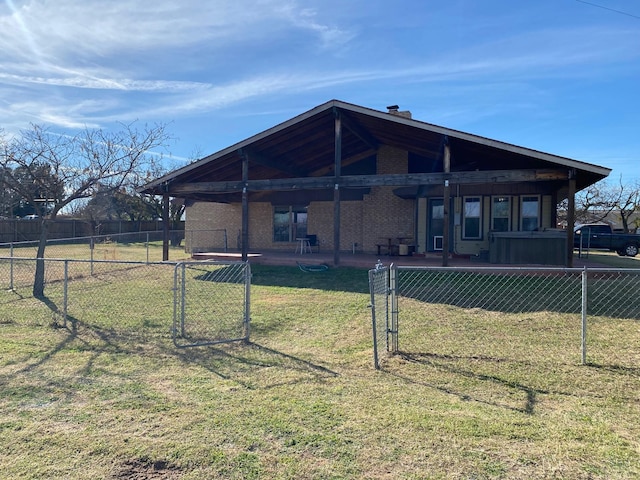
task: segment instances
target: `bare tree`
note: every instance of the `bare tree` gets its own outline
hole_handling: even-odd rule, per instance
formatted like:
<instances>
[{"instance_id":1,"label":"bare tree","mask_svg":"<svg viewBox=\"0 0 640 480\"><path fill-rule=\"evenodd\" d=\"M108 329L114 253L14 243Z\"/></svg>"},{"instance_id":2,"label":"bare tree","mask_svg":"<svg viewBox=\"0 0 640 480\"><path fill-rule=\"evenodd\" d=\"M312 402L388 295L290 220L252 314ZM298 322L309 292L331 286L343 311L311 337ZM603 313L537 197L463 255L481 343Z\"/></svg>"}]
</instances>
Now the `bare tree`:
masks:
<instances>
[{"instance_id":1,"label":"bare tree","mask_svg":"<svg viewBox=\"0 0 640 480\"><path fill-rule=\"evenodd\" d=\"M115 191L125 187L143 183L149 172L157 170L154 165L158 156L151 153L154 149L162 149L166 147L170 139L165 126L160 124L139 129L133 124L121 124L121 130L114 132L87 129L73 136L59 135L35 124L9 141L5 141L3 150L0 154L0 167L5 173L0 178L2 188L12 191L30 203L37 206L42 225L37 254L36 272L33 289L34 297L44 296L44 256L50 222L63 210L75 202L85 200L93 196L97 189ZM23 187L30 182L40 188L28 190ZM27 179L17 177L17 172Z\"/></svg>"},{"instance_id":2,"label":"bare tree","mask_svg":"<svg viewBox=\"0 0 640 480\"><path fill-rule=\"evenodd\" d=\"M617 201L616 210L621 220L623 231L626 233L637 229L638 215L640 211L640 186L637 181L633 184L623 184L621 177L620 180L619 185L616 189L617 193ZM635 215L635 222L633 219Z\"/></svg>"},{"instance_id":3,"label":"bare tree","mask_svg":"<svg viewBox=\"0 0 640 480\"><path fill-rule=\"evenodd\" d=\"M604 221L616 207L618 199L617 192L610 186L605 179L592 185L578 193L576 197L576 221L579 223L595 223Z\"/></svg>"},{"instance_id":4,"label":"bare tree","mask_svg":"<svg viewBox=\"0 0 640 480\"><path fill-rule=\"evenodd\" d=\"M640 224L640 183L636 181L631 183L624 183L621 176L617 184L613 186L609 181L604 180L590 186L576 195L576 208L575 217L577 223L589 223L606 222L612 224L621 224L623 230L627 233L638 228ZM558 216L560 220L566 218L567 202L565 198L558 206Z\"/></svg>"}]
</instances>

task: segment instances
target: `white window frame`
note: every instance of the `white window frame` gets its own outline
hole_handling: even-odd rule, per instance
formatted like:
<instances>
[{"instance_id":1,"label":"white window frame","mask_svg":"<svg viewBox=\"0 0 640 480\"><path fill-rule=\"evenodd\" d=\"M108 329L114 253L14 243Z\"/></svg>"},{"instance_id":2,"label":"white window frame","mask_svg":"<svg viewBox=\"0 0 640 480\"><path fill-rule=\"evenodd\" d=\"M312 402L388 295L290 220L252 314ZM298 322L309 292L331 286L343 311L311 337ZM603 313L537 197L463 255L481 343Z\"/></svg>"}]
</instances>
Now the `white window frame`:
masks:
<instances>
[{"instance_id":1,"label":"white window frame","mask_svg":"<svg viewBox=\"0 0 640 480\"><path fill-rule=\"evenodd\" d=\"M525 231L524 228L525 219L536 218L536 227L534 230L540 227L541 215L541 199L540 195L522 195L520 198L519 226L521 231ZM536 217L528 216L524 216L524 207L525 199L533 199L536 198L537 208ZM532 231L531 229L526 231Z\"/></svg>"},{"instance_id":2,"label":"white window frame","mask_svg":"<svg viewBox=\"0 0 640 480\"><path fill-rule=\"evenodd\" d=\"M482 238L482 196L467 196L463 197L462 214L463 212L462 225L462 236L463 240L477 240ZM477 235L471 236L467 235L467 219L477 219L478 225L478 231ZM468 216L467 213L467 208L466 208L468 200L476 200L478 207L478 216Z\"/></svg>"},{"instance_id":3,"label":"white window frame","mask_svg":"<svg viewBox=\"0 0 640 480\"><path fill-rule=\"evenodd\" d=\"M512 227L512 196L508 195L497 195L491 197L491 230L496 232L494 220L507 218L507 231L511 231ZM506 216L500 216L496 215L495 207L497 199L506 199L508 208Z\"/></svg>"}]
</instances>

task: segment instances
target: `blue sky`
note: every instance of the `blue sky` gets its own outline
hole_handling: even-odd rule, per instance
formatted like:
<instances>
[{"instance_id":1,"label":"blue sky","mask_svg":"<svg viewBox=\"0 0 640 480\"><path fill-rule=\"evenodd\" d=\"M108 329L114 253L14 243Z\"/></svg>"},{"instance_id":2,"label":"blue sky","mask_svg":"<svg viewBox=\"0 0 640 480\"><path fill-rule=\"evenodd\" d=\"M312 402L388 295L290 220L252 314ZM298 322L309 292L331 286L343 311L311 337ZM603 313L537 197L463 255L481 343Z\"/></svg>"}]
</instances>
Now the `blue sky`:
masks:
<instances>
[{"instance_id":1,"label":"blue sky","mask_svg":"<svg viewBox=\"0 0 640 480\"><path fill-rule=\"evenodd\" d=\"M636 0L518 0L232 0L110 0L0 0L0 126L7 134L29 127L30 122L49 126L55 132L71 133L84 127L118 129L118 122L165 123L177 140L170 147L172 168L219 150L334 98L383 111L391 103L412 111L416 119L612 168L611 180L640 181L640 2Z\"/></svg>"}]
</instances>

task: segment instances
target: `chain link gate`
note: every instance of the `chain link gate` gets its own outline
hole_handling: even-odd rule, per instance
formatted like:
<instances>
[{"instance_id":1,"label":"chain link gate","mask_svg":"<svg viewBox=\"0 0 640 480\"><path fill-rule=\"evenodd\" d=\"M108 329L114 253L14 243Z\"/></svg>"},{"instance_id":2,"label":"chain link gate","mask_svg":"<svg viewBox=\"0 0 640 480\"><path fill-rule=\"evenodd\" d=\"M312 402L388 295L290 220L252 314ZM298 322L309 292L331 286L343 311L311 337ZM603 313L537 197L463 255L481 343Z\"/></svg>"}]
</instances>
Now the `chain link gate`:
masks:
<instances>
[{"instance_id":1,"label":"chain link gate","mask_svg":"<svg viewBox=\"0 0 640 480\"><path fill-rule=\"evenodd\" d=\"M515 338L508 346L515 349L512 355L527 355L527 340L541 346L545 341L548 349L547 358L554 356L561 358L572 352L580 353L581 364L587 364L588 323L594 330L590 350L592 359L607 352L610 357L638 358L636 345L623 343L614 347L607 330L629 328L627 322L636 325L640 315L640 298L637 294L640 283L640 269L528 267L466 267L386 266L379 262L374 269L369 271L374 349L374 365L379 370L382 351L398 352L399 301L408 322L403 321L403 328L408 326L414 330L403 337L403 352L417 348L427 326L410 326L413 319L427 315L419 306L430 305L436 313L445 305L457 310L457 318L441 317L431 319L433 325L439 325L428 337L447 331L458 322L460 329L455 331L459 349L470 359L505 350L506 344L500 342L507 332ZM508 330L500 330L501 325L509 325ZM428 348L438 348L436 341ZM635 368L636 362L630 359L631 365ZM416 328L423 333L416 335ZM522 343L517 341L530 338Z\"/></svg>"},{"instance_id":2,"label":"chain link gate","mask_svg":"<svg viewBox=\"0 0 640 480\"><path fill-rule=\"evenodd\" d=\"M398 314L396 288L397 270L393 265L386 267L379 262L374 269L369 271L369 282L371 299L370 304L372 319L374 365L376 369L380 369L380 356L383 351L394 352L398 351Z\"/></svg>"},{"instance_id":3,"label":"chain link gate","mask_svg":"<svg viewBox=\"0 0 640 480\"><path fill-rule=\"evenodd\" d=\"M200 346L238 341L248 341L250 332L250 290L251 274L249 262L192 261L177 263L174 273L174 318L172 332L174 344L178 347Z\"/></svg>"}]
</instances>

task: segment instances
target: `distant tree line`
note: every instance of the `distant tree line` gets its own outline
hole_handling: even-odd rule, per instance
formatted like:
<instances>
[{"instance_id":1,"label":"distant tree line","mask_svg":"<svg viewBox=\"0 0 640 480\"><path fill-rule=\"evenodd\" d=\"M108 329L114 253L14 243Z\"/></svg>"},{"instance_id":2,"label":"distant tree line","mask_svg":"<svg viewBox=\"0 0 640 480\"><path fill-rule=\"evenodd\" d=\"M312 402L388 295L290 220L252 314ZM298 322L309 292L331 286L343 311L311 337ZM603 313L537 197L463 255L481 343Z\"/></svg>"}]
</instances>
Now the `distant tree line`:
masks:
<instances>
[{"instance_id":1,"label":"distant tree line","mask_svg":"<svg viewBox=\"0 0 640 480\"><path fill-rule=\"evenodd\" d=\"M42 162L35 162L30 165L17 165L13 168L4 163L0 167L0 184L2 188L0 192L0 216L7 218L20 218L37 215L41 213L46 214L50 213L50 205L45 199L52 198L58 198L63 195L64 185L52 175L49 166Z\"/></svg>"}]
</instances>

